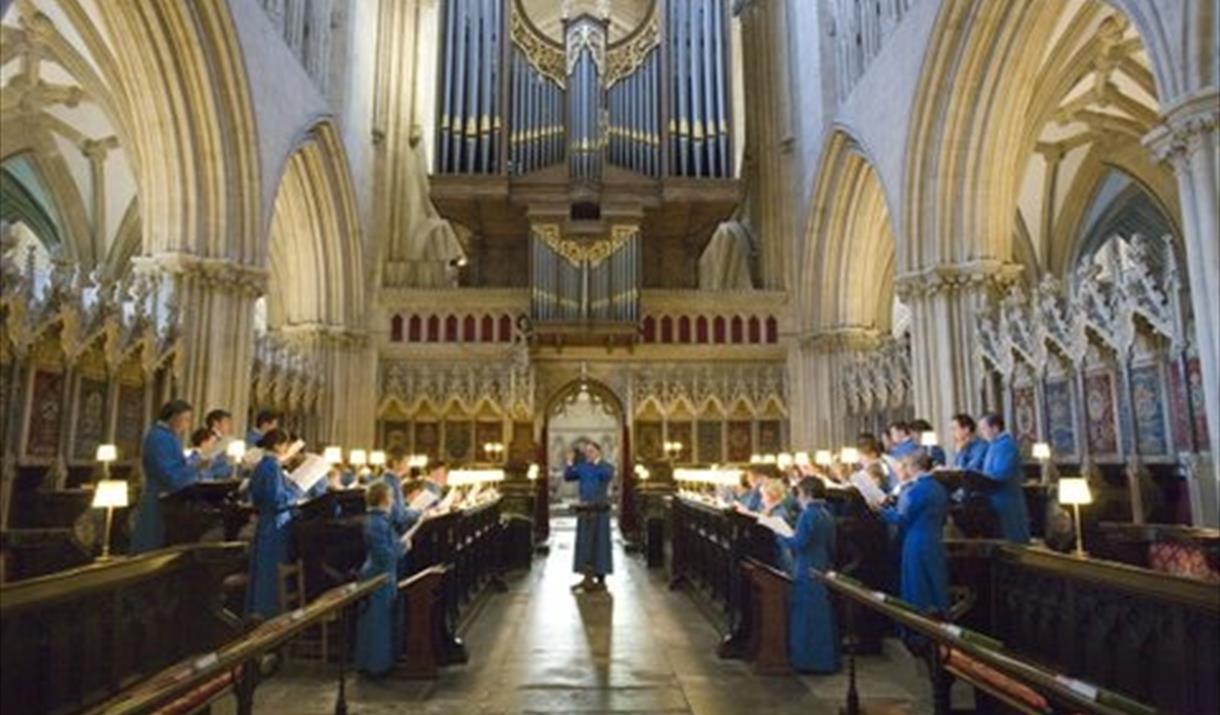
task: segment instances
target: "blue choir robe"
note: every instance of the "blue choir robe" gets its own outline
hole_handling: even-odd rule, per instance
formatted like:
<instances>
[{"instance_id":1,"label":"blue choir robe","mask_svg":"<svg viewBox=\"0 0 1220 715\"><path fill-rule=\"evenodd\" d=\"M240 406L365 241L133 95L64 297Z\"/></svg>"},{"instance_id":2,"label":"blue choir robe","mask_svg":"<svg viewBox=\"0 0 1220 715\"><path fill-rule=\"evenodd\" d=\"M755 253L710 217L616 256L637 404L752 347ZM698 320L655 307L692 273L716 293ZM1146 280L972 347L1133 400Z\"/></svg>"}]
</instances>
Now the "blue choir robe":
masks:
<instances>
[{"instance_id":1,"label":"blue choir robe","mask_svg":"<svg viewBox=\"0 0 1220 715\"><path fill-rule=\"evenodd\" d=\"M573 570L578 573L602 576L613 572L611 553L610 515L608 506L608 489L613 476L613 468L604 461L596 464L584 462L570 466L565 470L564 477L566 481L578 481L578 497L582 505L605 505L605 509L579 514L578 518Z\"/></svg>"},{"instance_id":2,"label":"blue choir robe","mask_svg":"<svg viewBox=\"0 0 1220 715\"><path fill-rule=\"evenodd\" d=\"M386 573L388 582L371 594L358 619L355 661L358 670L373 675L382 675L392 669L397 656L397 645L401 636L398 614L398 564L406 552L387 511L377 509L369 512L365 518L364 535L366 558L359 572L359 579L366 580Z\"/></svg>"},{"instance_id":3,"label":"blue choir robe","mask_svg":"<svg viewBox=\"0 0 1220 715\"><path fill-rule=\"evenodd\" d=\"M947 456L943 448L938 445L933 445L928 448L928 452L934 466L946 466L948 463Z\"/></svg>"},{"instance_id":4,"label":"blue choir robe","mask_svg":"<svg viewBox=\"0 0 1220 715\"><path fill-rule=\"evenodd\" d=\"M402 535L410 526L407 519L407 506L404 501L402 490L401 477L393 472L387 471L381 475L381 479L386 483L389 488L392 499L389 515L390 522L397 534Z\"/></svg>"},{"instance_id":5,"label":"blue choir robe","mask_svg":"<svg viewBox=\"0 0 1220 715\"><path fill-rule=\"evenodd\" d=\"M216 458L204 468L202 454L197 450L193 450L187 458L188 464L198 472L200 481L219 481L227 479L232 475L232 466L222 456Z\"/></svg>"},{"instance_id":6,"label":"blue choir robe","mask_svg":"<svg viewBox=\"0 0 1220 715\"><path fill-rule=\"evenodd\" d=\"M251 500L257 512L257 524L252 544L246 602L246 614L269 618L279 614L280 608L278 566L289 560L293 505L301 491L286 479L279 459L271 454L263 457L254 470L250 483Z\"/></svg>"},{"instance_id":7,"label":"blue choir robe","mask_svg":"<svg viewBox=\"0 0 1220 715\"><path fill-rule=\"evenodd\" d=\"M929 474L921 474L909 487L902 490L896 507L886 507L879 512L884 520L898 527L901 542L900 597L921 611L947 612L949 605L948 567L942 537L948 506L948 496L942 485Z\"/></svg>"},{"instance_id":8,"label":"blue choir robe","mask_svg":"<svg viewBox=\"0 0 1220 715\"><path fill-rule=\"evenodd\" d=\"M255 428L250 428L247 433L245 440L247 447L257 447L259 442L263 436L262 432Z\"/></svg>"},{"instance_id":9,"label":"blue choir robe","mask_svg":"<svg viewBox=\"0 0 1220 715\"><path fill-rule=\"evenodd\" d=\"M1029 519L1024 495L1020 453L1015 439L1008 432L1003 432L989 443L983 462L982 473L989 479L1000 483L986 496L999 521L1001 538L1018 543L1028 543L1030 539Z\"/></svg>"},{"instance_id":10,"label":"blue choir robe","mask_svg":"<svg viewBox=\"0 0 1220 715\"><path fill-rule=\"evenodd\" d=\"M189 485L198 479L198 470L191 467L184 454L181 440L165 424L158 422L152 426L144 438L141 459L145 479L144 486L139 498L136 518L131 537L130 551L133 555L163 548L165 526L160 504L160 497Z\"/></svg>"},{"instance_id":11,"label":"blue choir robe","mask_svg":"<svg viewBox=\"0 0 1220 715\"><path fill-rule=\"evenodd\" d=\"M761 512L763 507L761 489L758 487L752 487L741 497L740 501L746 509L752 512Z\"/></svg>"},{"instance_id":12,"label":"blue choir robe","mask_svg":"<svg viewBox=\"0 0 1220 715\"><path fill-rule=\"evenodd\" d=\"M971 438L954 456L954 465L955 469L982 472L988 448L987 442L976 436Z\"/></svg>"},{"instance_id":13,"label":"blue choir robe","mask_svg":"<svg viewBox=\"0 0 1220 715\"><path fill-rule=\"evenodd\" d=\"M894 445L890 450L890 454L895 460L899 460L913 453L918 451L920 447L913 438L908 438Z\"/></svg>"},{"instance_id":14,"label":"blue choir robe","mask_svg":"<svg viewBox=\"0 0 1220 715\"><path fill-rule=\"evenodd\" d=\"M827 673L838 671L840 664L839 638L835 618L826 586L810 574L810 568L825 572L832 568L835 545L835 522L824 501L816 500L807 505L800 514L793 537L777 536L780 542L791 555L790 573L792 582L788 621L789 625L789 661L796 671Z\"/></svg>"}]
</instances>

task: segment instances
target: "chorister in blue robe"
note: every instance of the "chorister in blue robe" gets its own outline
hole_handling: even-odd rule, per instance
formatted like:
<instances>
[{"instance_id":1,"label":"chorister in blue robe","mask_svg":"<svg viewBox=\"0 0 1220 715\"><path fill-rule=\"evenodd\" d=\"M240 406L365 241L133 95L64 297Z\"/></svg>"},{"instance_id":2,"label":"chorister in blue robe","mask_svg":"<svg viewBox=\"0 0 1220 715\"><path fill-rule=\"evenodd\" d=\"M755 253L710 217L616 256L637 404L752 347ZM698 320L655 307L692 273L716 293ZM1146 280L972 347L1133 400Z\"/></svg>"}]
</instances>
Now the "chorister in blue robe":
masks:
<instances>
[{"instance_id":1,"label":"chorister in blue robe","mask_svg":"<svg viewBox=\"0 0 1220 715\"><path fill-rule=\"evenodd\" d=\"M984 461L988 450L987 442L976 436L969 439L955 455L953 465L956 469L983 472Z\"/></svg>"},{"instance_id":2,"label":"chorister in blue robe","mask_svg":"<svg viewBox=\"0 0 1220 715\"><path fill-rule=\"evenodd\" d=\"M291 541L292 507L300 492L289 483L285 476L279 458L270 454L263 457L256 467L250 479L250 492L253 505L257 510L257 524L252 545L246 603L247 614L268 618L279 614L280 610L278 565L288 562Z\"/></svg>"},{"instance_id":3,"label":"chorister in blue robe","mask_svg":"<svg viewBox=\"0 0 1220 715\"><path fill-rule=\"evenodd\" d=\"M187 458L188 464L198 472L200 481L221 481L231 477L233 470L232 465L224 458L220 456L213 459L207 466L203 466L203 456L198 450L193 450Z\"/></svg>"},{"instance_id":4,"label":"chorister in blue robe","mask_svg":"<svg viewBox=\"0 0 1220 715\"><path fill-rule=\"evenodd\" d=\"M934 466L946 466L948 462L946 452L938 445L932 445L928 447L928 453Z\"/></svg>"},{"instance_id":5,"label":"chorister in blue robe","mask_svg":"<svg viewBox=\"0 0 1220 715\"><path fill-rule=\"evenodd\" d=\"M811 568L824 572L832 568L835 545L835 521L823 500L814 500L805 506L797 522L795 532L792 537L777 536L780 543L791 554L790 571L792 586L789 613L789 657L792 667L798 671L826 673L837 671L840 665L839 638L835 619L826 586L810 574Z\"/></svg>"},{"instance_id":6,"label":"chorister in blue robe","mask_svg":"<svg viewBox=\"0 0 1220 715\"><path fill-rule=\"evenodd\" d=\"M264 433L257 429L252 427L248 431L246 435L245 440L247 447L257 447L259 443L264 435Z\"/></svg>"},{"instance_id":7,"label":"chorister in blue robe","mask_svg":"<svg viewBox=\"0 0 1220 715\"><path fill-rule=\"evenodd\" d=\"M1020 453L1015 439L1007 432L1002 432L989 444L983 463L982 472L987 478L999 482L998 487L988 494L988 500L999 521L1002 538L1018 543L1028 543L1030 539L1029 518L1024 493Z\"/></svg>"},{"instance_id":8,"label":"chorister in blue robe","mask_svg":"<svg viewBox=\"0 0 1220 715\"><path fill-rule=\"evenodd\" d=\"M578 573L603 576L612 572L610 518L608 496L608 489L613 476L613 468L603 461L595 464L587 461L567 467L564 475L565 481L577 481L579 499L583 507L594 507L588 511L581 511L578 516L574 563L573 570Z\"/></svg>"},{"instance_id":9,"label":"chorister in blue robe","mask_svg":"<svg viewBox=\"0 0 1220 715\"><path fill-rule=\"evenodd\" d=\"M740 497L739 501L744 508L752 512L761 512L763 507L761 487L756 486L751 488Z\"/></svg>"},{"instance_id":10,"label":"chorister in blue robe","mask_svg":"<svg viewBox=\"0 0 1220 715\"><path fill-rule=\"evenodd\" d=\"M405 549L391 521L390 514L381 508L369 511L365 521L364 534L366 558L359 572L360 580L366 580L386 573L388 581L369 596L365 609L360 615L358 620L355 662L358 670L373 675L383 675L393 667L397 654L396 646L402 633L398 627L398 606L397 583L398 564L405 553Z\"/></svg>"},{"instance_id":11,"label":"chorister in blue robe","mask_svg":"<svg viewBox=\"0 0 1220 715\"><path fill-rule=\"evenodd\" d=\"M137 513L130 544L130 553L137 554L163 548L165 526L159 500L161 496L185 487L198 479L198 470L190 466L184 454L181 439L165 424L158 422L146 434L142 448L142 463L145 480L137 508Z\"/></svg>"},{"instance_id":12,"label":"chorister in blue robe","mask_svg":"<svg viewBox=\"0 0 1220 715\"><path fill-rule=\"evenodd\" d=\"M919 444L912 438L907 438L893 445L890 451L890 456L896 460L900 460L905 457L920 450Z\"/></svg>"},{"instance_id":13,"label":"chorister in blue robe","mask_svg":"<svg viewBox=\"0 0 1220 715\"><path fill-rule=\"evenodd\" d=\"M929 474L921 474L911 485L901 491L897 506L883 508L880 513L886 521L897 526L901 542L900 597L920 610L946 613L949 606L949 590L947 561L943 545L942 534L948 508L948 496L943 486Z\"/></svg>"}]
</instances>

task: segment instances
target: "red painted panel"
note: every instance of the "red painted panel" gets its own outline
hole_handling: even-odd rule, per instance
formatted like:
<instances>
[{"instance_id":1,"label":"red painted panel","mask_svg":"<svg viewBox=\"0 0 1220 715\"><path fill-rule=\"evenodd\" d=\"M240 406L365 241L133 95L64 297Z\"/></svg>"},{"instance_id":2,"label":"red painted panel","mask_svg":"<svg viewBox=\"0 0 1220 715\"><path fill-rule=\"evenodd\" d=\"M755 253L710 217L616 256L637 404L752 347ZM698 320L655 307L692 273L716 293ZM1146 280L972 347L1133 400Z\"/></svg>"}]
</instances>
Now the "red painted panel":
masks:
<instances>
[{"instance_id":1,"label":"red painted panel","mask_svg":"<svg viewBox=\"0 0 1220 715\"><path fill-rule=\"evenodd\" d=\"M499 326L499 342L512 342L513 322L511 316L505 315L500 317Z\"/></svg>"},{"instance_id":2,"label":"red painted panel","mask_svg":"<svg viewBox=\"0 0 1220 715\"><path fill-rule=\"evenodd\" d=\"M457 342L458 338L458 321L457 316L451 315L446 318L445 325L445 342Z\"/></svg>"},{"instance_id":3,"label":"red painted panel","mask_svg":"<svg viewBox=\"0 0 1220 715\"><path fill-rule=\"evenodd\" d=\"M463 341L469 343L475 342L477 339L477 327L476 318L472 315L468 315L464 318L463 325Z\"/></svg>"},{"instance_id":4,"label":"red painted panel","mask_svg":"<svg viewBox=\"0 0 1220 715\"><path fill-rule=\"evenodd\" d=\"M678 342L685 344L691 343L691 327L690 318L684 315L679 317L678 322Z\"/></svg>"},{"instance_id":5,"label":"red painted panel","mask_svg":"<svg viewBox=\"0 0 1220 715\"><path fill-rule=\"evenodd\" d=\"M744 324L740 316L734 316L731 321L731 342L735 344L739 344L744 342Z\"/></svg>"},{"instance_id":6,"label":"red painted panel","mask_svg":"<svg viewBox=\"0 0 1220 715\"><path fill-rule=\"evenodd\" d=\"M495 319L490 315L486 315L482 317L481 326L481 342L495 342Z\"/></svg>"},{"instance_id":7,"label":"red painted panel","mask_svg":"<svg viewBox=\"0 0 1220 715\"><path fill-rule=\"evenodd\" d=\"M440 339L440 322L438 316L433 315L428 317L428 338L428 342L438 342Z\"/></svg>"},{"instance_id":8,"label":"red painted panel","mask_svg":"<svg viewBox=\"0 0 1220 715\"><path fill-rule=\"evenodd\" d=\"M778 342L778 327L777 320L773 317L768 317L766 323L766 342L769 344L773 344Z\"/></svg>"},{"instance_id":9,"label":"red painted panel","mask_svg":"<svg viewBox=\"0 0 1220 715\"><path fill-rule=\"evenodd\" d=\"M403 319L401 315L396 314L391 318L390 337L391 342L402 342L403 339L404 323Z\"/></svg>"},{"instance_id":10,"label":"red painted panel","mask_svg":"<svg viewBox=\"0 0 1220 715\"><path fill-rule=\"evenodd\" d=\"M757 316L752 316L748 322L749 343L758 344L761 340L761 326Z\"/></svg>"},{"instance_id":11,"label":"red painted panel","mask_svg":"<svg viewBox=\"0 0 1220 715\"><path fill-rule=\"evenodd\" d=\"M656 339L656 319L650 315L643 320L642 329L642 341L645 343L653 343Z\"/></svg>"},{"instance_id":12,"label":"red painted panel","mask_svg":"<svg viewBox=\"0 0 1220 715\"><path fill-rule=\"evenodd\" d=\"M700 344L705 344L709 342L708 322L706 316L699 316L696 320L696 342Z\"/></svg>"},{"instance_id":13,"label":"red painted panel","mask_svg":"<svg viewBox=\"0 0 1220 715\"><path fill-rule=\"evenodd\" d=\"M422 339L423 328L422 321L419 315L412 315L408 322L408 340L412 342L420 342Z\"/></svg>"},{"instance_id":14,"label":"red painted panel","mask_svg":"<svg viewBox=\"0 0 1220 715\"><path fill-rule=\"evenodd\" d=\"M671 316L664 316L661 320L661 342L667 344L673 342L673 324Z\"/></svg>"},{"instance_id":15,"label":"red painted panel","mask_svg":"<svg viewBox=\"0 0 1220 715\"><path fill-rule=\"evenodd\" d=\"M714 342L718 344L723 344L726 339L726 322L723 316L716 316L713 323L713 332Z\"/></svg>"}]
</instances>

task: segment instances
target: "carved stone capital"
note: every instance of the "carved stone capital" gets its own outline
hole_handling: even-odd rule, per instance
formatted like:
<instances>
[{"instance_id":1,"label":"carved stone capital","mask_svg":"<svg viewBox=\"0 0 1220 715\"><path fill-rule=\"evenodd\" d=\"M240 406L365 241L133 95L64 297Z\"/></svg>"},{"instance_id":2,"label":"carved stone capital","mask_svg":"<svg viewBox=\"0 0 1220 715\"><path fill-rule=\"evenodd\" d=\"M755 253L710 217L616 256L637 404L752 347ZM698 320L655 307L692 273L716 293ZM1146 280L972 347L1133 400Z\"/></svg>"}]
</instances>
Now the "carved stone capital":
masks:
<instances>
[{"instance_id":1,"label":"carved stone capital","mask_svg":"<svg viewBox=\"0 0 1220 715\"><path fill-rule=\"evenodd\" d=\"M1023 270L1020 265L992 259L983 259L975 261L953 264L941 264L901 274L896 278L896 289L900 298L905 302L915 299L935 296L941 294L987 288L1000 289L1012 283Z\"/></svg>"},{"instance_id":2,"label":"carved stone capital","mask_svg":"<svg viewBox=\"0 0 1220 715\"><path fill-rule=\"evenodd\" d=\"M839 326L814 331L800 338L800 345L818 353L827 353L851 351L862 351L875 349L880 346L884 339L884 334L875 327L867 326Z\"/></svg>"},{"instance_id":3,"label":"carved stone capital","mask_svg":"<svg viewBox=\"0 0 1220 715\"><path fill-rule=\"evenodd\" d=\"M287 343L302 346L310 345L315 346L357 349L366 347L372 344L368 332L352 329L344 326L319 323L296 323L280 326L276 331L277 335Z\"/></svg>"},{"instance_id":4,"label":"carved stone capital","mask_svg":"<svg viewBox=\"0 0 1220 715\"><path fill-rule=\"evenodd\" d=\"M1215 133L1220 127L1220 92L1215 88L1208 88L1187 96L1175 104L1165 113L1163 122L1154 128L1143 137L1142 142L1162 161L1168 161L1179 171L1195 152L1203 147L1203 140L1208 133Z\"/></svg>"},{"instance_id":5,"label":"carved stone capital","mask_svg":"<svg viewBox=\"0 0 1220 715\"><path fill-rule=\"evenodd\" d=\"M164 274L196 280L211 288L240 293L255 299L266 292L268 283L268 271L263 268L240 263L228 259L208 258L177 252L168 252L149 256L141 256L133 259L133 269L140 274Z\"/></svg>"}]
</instances>

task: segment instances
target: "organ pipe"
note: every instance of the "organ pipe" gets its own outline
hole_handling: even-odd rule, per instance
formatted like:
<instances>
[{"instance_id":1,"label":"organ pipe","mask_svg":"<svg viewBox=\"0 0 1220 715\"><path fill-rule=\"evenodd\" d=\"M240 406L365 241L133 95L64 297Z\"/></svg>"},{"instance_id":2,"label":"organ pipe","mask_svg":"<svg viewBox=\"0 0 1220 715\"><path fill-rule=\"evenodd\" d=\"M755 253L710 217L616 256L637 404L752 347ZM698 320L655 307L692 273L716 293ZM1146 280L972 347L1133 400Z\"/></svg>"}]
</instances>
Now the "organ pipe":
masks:
<instances>
[{"instance_id":1,"label":"organ pipe","mask_svg":"<svg viewBox=\"0 0 1220 715\"><path fill-rule=\"evenodd\" d=\"M499 170L498 134L502 125L498 67L503 33L503 0L442 0L440 79L437 98L441 108L437 138L437 173L496 174Z\"/></svg>"}]
</instances>

